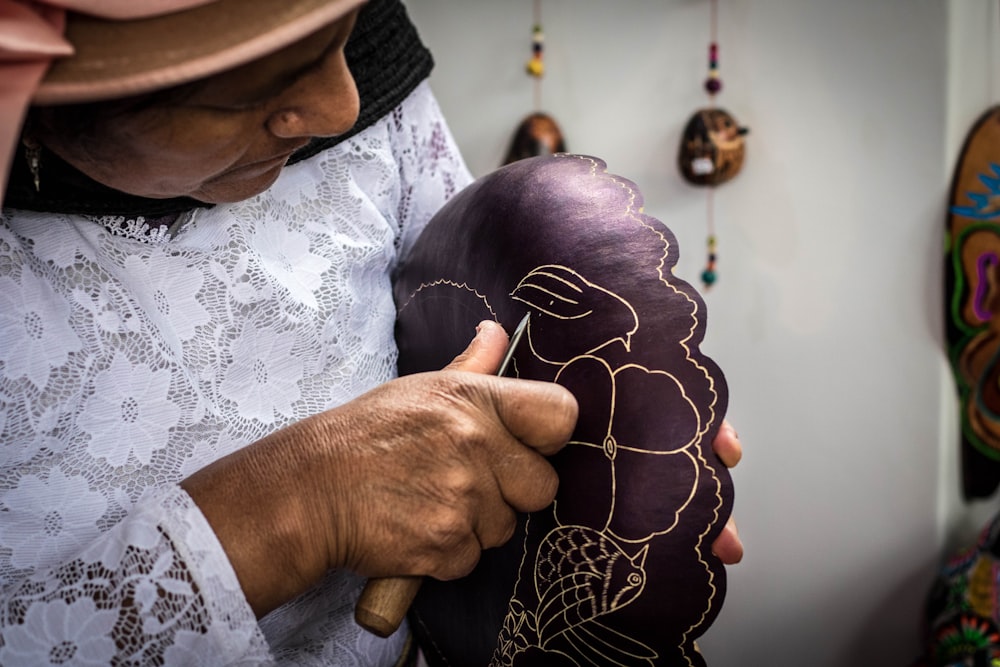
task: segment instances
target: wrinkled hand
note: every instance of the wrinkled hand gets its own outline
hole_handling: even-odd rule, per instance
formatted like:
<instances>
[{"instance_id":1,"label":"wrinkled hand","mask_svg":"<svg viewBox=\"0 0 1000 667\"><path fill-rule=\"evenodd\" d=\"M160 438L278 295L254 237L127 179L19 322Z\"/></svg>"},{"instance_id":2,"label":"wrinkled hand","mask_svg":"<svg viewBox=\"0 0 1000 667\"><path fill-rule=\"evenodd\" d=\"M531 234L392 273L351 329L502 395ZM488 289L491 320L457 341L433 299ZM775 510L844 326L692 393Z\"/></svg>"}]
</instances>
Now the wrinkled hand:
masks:
<instances>
[{"instance_id":1,"label":"wrinkled hand","mask_svg":"<svg viewBox=\"0 0 1000 667\"><path fill-rule=\"evenodd\" d=\"M387 383L338 408L310 417L224 458L189 477L182 485L202 510L223 545L252 607L259 616L304 591L332 568L346 568L370 576L420 574L447 580L468 574L477 563L482 549L498 546L513 536L517 513L541 510L553 501L558 485L556 473L546 459L566 444L574 429L578 405L568 390L553 383L495 377L508 338L498 324L485 323L468 349L443 371L410 375Z\"/></svg>"},{"instance_id":2,"label":"wrinkled hand","mask_svg":"<svg viewBox=\"0 0 1000 667\"><path fill-rule=\"evenodd\" d=\"M512 537L516 524L516 512L538 511L551 504L558 486L557 474L545 458L563 447L572 433L577 415L576 403L569 391L551 383L504 379L493 376L506 349L507 335L496 323L483 323L469 348L442 372L407 376L358 400L360 414L382 417L362 431L376 432L381 452L363 443L339 465L349 466L367 481L352 489L360 494L348 506L358 508L364 521L356 521L356 511L336 512L341 520L339 531L358 531L349 541L338 540L336 562L363 574L426 574L439 579L453 579L469 573L477 563L482 549L499 546ZM384 452L388 447L395 454L387 461ZM392 423L381 416L391 414Z\"/></svg>"},{"instance_id":3,"label":"wrinkled hand","mask_svg":"<svg viewBox=\"0 0 1000 667\"><path fill-rule=\"evenodd\" d=\"M728 565L739 563L743 556L743 546L740 540L734 518L731 515L726 525L713 544L712 552ZM742 448L736 431L728 421L724 421L712 444L713 449L724 465L731 468L738 464L742 456Z\"/></svg>"}]
</instances>

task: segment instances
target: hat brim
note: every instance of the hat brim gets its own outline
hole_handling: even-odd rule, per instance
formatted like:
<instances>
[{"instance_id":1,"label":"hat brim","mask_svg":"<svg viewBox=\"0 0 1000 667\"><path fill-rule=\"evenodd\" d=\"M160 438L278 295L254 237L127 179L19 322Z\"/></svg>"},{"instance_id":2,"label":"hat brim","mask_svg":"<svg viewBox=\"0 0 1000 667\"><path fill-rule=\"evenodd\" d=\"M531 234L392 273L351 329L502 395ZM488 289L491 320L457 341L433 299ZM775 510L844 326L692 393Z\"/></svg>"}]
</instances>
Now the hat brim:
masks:
<instances>
[{"instance_id":1,"label":"hat brim","mask_svg":"<svg viewBox=\"0 0 1000 667\"><path fill-rule=\"evenodd\" d=\"M67 15L66 37L75 49L74 55L54 61L31 101L40 106L101 101L151 92L203 78L246 63L280 49L337 20L363 4L363 0L216 0L199 7L152 18L126 21L109 20L71 13Z\"/></svg>"}]
</instances>

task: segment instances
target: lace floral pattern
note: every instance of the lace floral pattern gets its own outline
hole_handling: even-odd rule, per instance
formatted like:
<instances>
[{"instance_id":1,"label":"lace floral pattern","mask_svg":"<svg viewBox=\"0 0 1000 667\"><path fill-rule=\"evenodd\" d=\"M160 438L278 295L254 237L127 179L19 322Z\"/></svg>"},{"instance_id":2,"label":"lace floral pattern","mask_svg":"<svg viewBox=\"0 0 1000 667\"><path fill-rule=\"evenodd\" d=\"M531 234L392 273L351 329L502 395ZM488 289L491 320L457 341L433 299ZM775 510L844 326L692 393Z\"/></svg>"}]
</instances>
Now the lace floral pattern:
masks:
<instances>
[{"instance_id":1,"label":"lace floral pattern","mask_svg":"<svg viewBox=\"0 0 1000 667\"><path fill-rule=\"evenodd\" d=\"M5 210L0 221L0 616L0 664L299 664L392 665L399 655L406 632L384 641L360 630L353 622L353 605L364 581L349 572L332 572L320 586L256 623L215 535L177 482L210 462L299 419L337 405L393 377L396 370L390 271L433 213L470 178L425 81L392 113L350 140L285 170L272 189L248 201L198 211L170 234L120 234L88 218Z\"/></svg>"}]
</instances>

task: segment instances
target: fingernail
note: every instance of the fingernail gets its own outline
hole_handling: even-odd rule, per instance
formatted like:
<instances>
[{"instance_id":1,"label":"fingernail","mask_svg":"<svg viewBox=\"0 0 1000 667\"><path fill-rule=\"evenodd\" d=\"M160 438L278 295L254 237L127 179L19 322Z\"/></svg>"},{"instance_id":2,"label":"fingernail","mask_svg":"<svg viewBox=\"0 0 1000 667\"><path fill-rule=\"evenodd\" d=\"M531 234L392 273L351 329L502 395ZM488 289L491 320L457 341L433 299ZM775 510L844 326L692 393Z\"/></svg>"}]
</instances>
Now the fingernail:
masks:
<instances>
[{"instance_id":1,"label":"fingernail","mask_svg":"<svg viewBox=\"0 0 1000 667\"><path fill-rule=\"evenodd\" d=\"M476 327L476 331L477 335L481 333L484 329L494 326L495 322L488 320L482 320Z\"/></svg>"}]
</instances>

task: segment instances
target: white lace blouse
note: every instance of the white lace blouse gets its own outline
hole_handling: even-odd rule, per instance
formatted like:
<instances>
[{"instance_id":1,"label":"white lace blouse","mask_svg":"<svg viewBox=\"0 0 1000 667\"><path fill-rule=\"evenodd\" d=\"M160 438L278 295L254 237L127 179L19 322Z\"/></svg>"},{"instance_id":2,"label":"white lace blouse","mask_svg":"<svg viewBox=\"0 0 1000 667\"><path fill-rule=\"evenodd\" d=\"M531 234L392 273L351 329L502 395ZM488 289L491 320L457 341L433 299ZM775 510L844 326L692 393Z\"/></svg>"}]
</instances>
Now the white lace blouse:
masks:
<instances>
[{"instance_id":1,"label":"white lace blouse","mask_svg":"<svg viewBox=\"0 0 1000 667\"><path fill-rule=\"evenodd\" d=\"M248 201L198 211L175 229L150 229L142 219L130 221L117 234L93 218L3 210L0 227L0 665L293 664L393 665L402 651L406 630L382 641L353 624L353 606L364 581L349 572L333 572L315 589L256 622L223 550L197 507L176 483L201 467L290 423L342 403L395 376L391 270L432 214L471 179L425 81L392 113L353 138L287 169L270 190Z\"/></svg>"}]
</instances>

